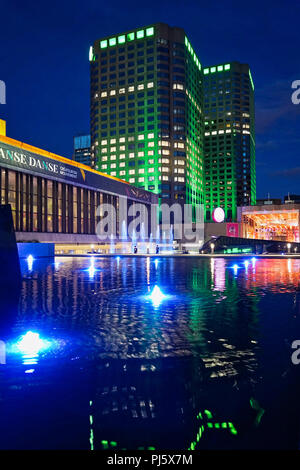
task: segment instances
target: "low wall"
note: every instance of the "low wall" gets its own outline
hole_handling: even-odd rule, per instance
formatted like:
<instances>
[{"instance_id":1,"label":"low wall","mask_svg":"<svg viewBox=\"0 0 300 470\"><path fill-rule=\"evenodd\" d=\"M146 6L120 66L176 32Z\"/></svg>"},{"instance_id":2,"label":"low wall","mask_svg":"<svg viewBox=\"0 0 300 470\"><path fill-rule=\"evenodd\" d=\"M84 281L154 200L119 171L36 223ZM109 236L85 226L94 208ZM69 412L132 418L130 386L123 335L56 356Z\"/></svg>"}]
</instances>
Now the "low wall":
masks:
<instances>
[{"instance_id":1,"label":"low wall","mask_svg":"<svg viewBox=\"0 0 300 470\"><path fill-rule=\"evenodd\" d=\"M49 233L29 232L16 232L16 236L17 242L30 242L51 243L99 243L99 239L96 235L76 234Z\"/></svg>"},{"instance_id":2,"label":"low wall","mask_svg":"<svg viewBox=\"0 0 300 470\"><path fill-rule=\"evenodd\" d=\"M53 243L17 243L19 255L20 259L25 258L26 258L30 255L32 255L34 259L35 258L44 257L54 257L55 255L55 244Z\"/></svg>"}]
</instances>

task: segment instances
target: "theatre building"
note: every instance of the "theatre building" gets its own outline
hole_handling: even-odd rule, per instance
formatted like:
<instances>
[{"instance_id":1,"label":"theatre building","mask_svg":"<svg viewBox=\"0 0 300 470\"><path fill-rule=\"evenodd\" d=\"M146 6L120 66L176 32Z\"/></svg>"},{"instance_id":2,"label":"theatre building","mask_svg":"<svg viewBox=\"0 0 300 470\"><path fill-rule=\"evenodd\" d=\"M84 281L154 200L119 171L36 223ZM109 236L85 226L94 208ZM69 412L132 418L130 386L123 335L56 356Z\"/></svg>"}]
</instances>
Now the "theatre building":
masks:
<instances>
[{"instance_id":1,"label":"theatre building","mask_svg":"<svg viewBox=\"0 0 300 470\"><path fill-rule=\"evenodd\" d=\"M99 243L96 234L96 226L99 221L96 210L98 206L105 203L113 205L117 215L116 220L117 234L119 230L118 215L120 204L120 197L129 206L136 202L144 204L148 210L151 205L158 203L158 196L141 188L136 188L117 178L103 174L79 163L9 138L4 135L0 135L0 184L1 204L11 204L17 241L31 241L65 243Z\"/></svg>"}]
</instances>

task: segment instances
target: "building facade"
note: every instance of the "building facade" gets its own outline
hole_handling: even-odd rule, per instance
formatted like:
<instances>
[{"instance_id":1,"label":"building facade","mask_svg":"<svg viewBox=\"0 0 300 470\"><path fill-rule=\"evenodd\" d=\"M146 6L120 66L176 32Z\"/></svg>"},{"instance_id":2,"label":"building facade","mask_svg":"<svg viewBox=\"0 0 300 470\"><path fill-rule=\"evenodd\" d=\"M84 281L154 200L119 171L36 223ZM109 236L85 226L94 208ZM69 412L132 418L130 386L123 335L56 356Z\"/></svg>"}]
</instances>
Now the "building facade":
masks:
<instances>
[{"instance_id":1,"label":"building facade","mask_svg":"<svg viewBox=\"0 0 300 470\"><path fill-rule=\"evenodd\" d=\"M88 166L91 166L91 140L90 135L79 135L74 137L74 149L73 158L76 162L81 163Z\"/></svg>"},{"instance_id":2,"label":"building facade","mask_svg":"<svg viewBox=\"0 0 300 470\"><path fill-rule=\"evenodd\" d=\"M159 202L155 194L136 188L116 178L102 174L86 166L70 160L4 136L0 136L0 184L1 204L11 204L15 229L18 240L54 241L79 242L83 243L94 236L96 241L96 227L101 218L105 216L104 210L97 214L97 208L104 204L110 204L115 208L116 220L116 234L120 235L119 219L120 199L125 200L128 208L136 202L143 204L151 218L150 209L151 205Z\"/></svg>"},{"instance_id":3,"label":"building facade","mask_svg":"<svg viewBox=\"0 0 300 470\"><path fill-rule=\"evenodd\" d=\"M91 132L92 166L100 171L124 180L136 186L155 193L160 196L162 202L170 204L174 202L197 204L204 203L203 121L202 98L202 70L200 62L191 45L183 29L160 23L97 40L90 49L91 81Z\"/></svg>"},{"instance_id":4,"label":"building facade","mask_svg":"<svg viewBox=\"0 0 300 470\"><path fill-rule=\"evenodd\" d=\"M300 203L290 203L288 204L267 204L244 207L238 207L238 219L241 224L241 236L244 238L256 239L272 241L280 241L294 243L299 243L300 241L299 235L300 223Z\"/></svg>"},{"instance_id":5,"label":"building facade","mask_svg":"<svg viewBox=\"0 0 300 470\"><path fill-rule=\"evenodd\" d=\"M237 206L254 205L256 201L256 172L255 149L254 108L254 87L249 65L234 62L206 67L203 72L204 80L204 100L205 124L204 140L206 201L205 206L205 218L208 222L212 220L212 212L217 207L223 207L227 221L235 221L237 216Z\"/></svg>"}]
</instances>

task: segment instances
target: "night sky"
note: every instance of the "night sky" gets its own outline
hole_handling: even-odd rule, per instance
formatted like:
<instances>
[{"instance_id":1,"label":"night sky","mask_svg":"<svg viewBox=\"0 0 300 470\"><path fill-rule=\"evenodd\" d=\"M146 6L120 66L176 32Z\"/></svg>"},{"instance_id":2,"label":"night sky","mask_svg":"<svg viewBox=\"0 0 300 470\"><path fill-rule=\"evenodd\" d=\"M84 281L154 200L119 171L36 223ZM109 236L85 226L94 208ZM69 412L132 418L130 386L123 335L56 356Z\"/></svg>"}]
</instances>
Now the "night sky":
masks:
<instances>
[{"instance_id":1,"label":"night sky","mask_svg":"<svg viewBox=\"0 0 300 470\"><path fill-rule=\"evenodd\" d=\"M6 81L7 93L7 105L0 105L0 117L6 119L8 136L65 156L72 156L73 136L79 133L89 133L89 70L88 51L94 40L109 35L157 22L163 22L184 28L201 62L205 66L234 60L250 64L255 86L256 110L257 197L282 197L289 192L300 194L300 105L291 104L292 81L300 79L300 3L294 2L253 0L249 2L230 0L201 1L153 0L148 2L128 0L126 2L117 0L101 2L92 0L53 1L1 1L0 52L0 80Z\"/></svg>"}]
</instances>

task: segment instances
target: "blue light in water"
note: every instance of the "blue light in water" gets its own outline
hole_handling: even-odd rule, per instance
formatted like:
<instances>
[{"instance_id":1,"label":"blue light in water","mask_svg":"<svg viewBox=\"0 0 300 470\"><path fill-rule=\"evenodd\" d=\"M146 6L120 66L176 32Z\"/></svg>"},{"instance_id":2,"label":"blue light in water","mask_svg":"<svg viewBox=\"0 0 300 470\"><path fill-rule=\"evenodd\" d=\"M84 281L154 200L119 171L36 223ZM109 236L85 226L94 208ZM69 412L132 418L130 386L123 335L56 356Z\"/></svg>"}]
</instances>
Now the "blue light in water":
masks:
<instances>
[{"instance_id":1,"label":"blue light in water","mask_svg":"<svg viewBox=\"0 0 300 470\"><path fill-rule=\"evenodd\" d=\"M39 333L31 332L33 331L29 331L24 335L20 339L16 344L17 351L21 353L26 357L30 357L31 358L37 355L41 352L49 348L50 342L41 338L40 337Z\"/></svg>"},{"instance_id":2,"label":"blue light in water","mask_svg":"<svg viewBox=\"0 0 300 470\"><path fill-rule=\"evenodd\" d=\"M88 271L90 279L94 277L97 270L95 267L95 259L93 258L91 258L91 262L90 266L87 271Z\"/></svg>"},{"instance_id":3,"label":"blue light in water","mask_svg":"<svg viewBox=\"0 0 300 470\"><path fill-rule=\"evenodd\" d=\"M155 259L154 264L155 262L155 267L157 268L159 261L158 259Z\"/></svg>"},{"instance_id":4,"label":"blue light in water","mask_svg":"<svg viewBox=\"0 0 300 470\"><path fill-rule=\"evenodd\" d=\"M24 371L26 372L24 373L28 374L32 373L36 370L34 369L29 369Z\"/></svg>"},{"instance_id":5,"label":"blue light in water","mask_svg":"<svg viewBox=\"0 0 300 470\"><path fill-rule=\"evenodd\" d=\"M27 258L28 267L29 271L32 271L34 259L32 255L29 255Z\"/></svg>"},{"instance_id":6,"label":"blue light in water","mask_svg":"<svg viewBox=\"0 0 300 470\"><path fill-rule=\"evenodd\" d=\"M234 274L236 275L238 271L239 267L236 263L235 265L232 266L233 271L234 269Z\"/></svg>"},{"instance_id":7,"label":"blue light in water","mask_svg":"<svg viewBox=\"0 0 300 470\"><path fill-rule=\"evenodd\" d=\"M96 270L94 266L92 264L88 270L90 279L91 277L92 279L95 275Z\"/></svg>"},{"instance_id":8,"label":"blue light in water","mask_svg":"<svg viewBox=\"0 0 300 470\"><path fill-rule=\"evenodd\" d=\"M155 307L158 307L161 303L166 297L166 296L157 285L156 285L153 290L149 297Z\"/></svg>"}]
</instances>

